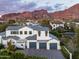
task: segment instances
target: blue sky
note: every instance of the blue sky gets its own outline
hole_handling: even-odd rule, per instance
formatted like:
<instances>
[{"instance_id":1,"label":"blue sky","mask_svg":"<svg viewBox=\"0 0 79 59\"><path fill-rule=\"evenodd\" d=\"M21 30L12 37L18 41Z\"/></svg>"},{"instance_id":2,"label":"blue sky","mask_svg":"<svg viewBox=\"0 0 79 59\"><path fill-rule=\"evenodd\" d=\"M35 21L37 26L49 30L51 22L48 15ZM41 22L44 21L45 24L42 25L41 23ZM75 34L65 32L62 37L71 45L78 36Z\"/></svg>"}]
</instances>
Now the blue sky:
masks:
<instances>
[{"instance_id":1,"label":"blue sky","mask_svg":"<svg viewBox=\"0 0 79 59\"><path fill-rule=\"evenodd\" d=\"M11 13L18 12L27 11L31 11L36 10L45 9L49 11L50 12L52 12L66 9L78 3L79 3L79 0L0 0L0 14Z\"/></svg>"}]
</instances>

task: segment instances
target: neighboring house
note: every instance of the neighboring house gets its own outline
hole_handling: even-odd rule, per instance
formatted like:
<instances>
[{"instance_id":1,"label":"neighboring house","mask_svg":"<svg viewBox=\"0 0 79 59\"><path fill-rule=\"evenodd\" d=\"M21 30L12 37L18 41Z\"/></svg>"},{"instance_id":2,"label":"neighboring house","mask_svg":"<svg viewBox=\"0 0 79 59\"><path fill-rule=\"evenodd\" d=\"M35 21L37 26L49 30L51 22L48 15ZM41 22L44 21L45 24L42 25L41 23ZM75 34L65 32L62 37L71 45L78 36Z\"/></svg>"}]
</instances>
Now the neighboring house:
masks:
<instances>
[{"instance_id":1,"label":"neighboring house","mask_svg":"<svg viewBox=\"0 0 79 59\"><path fill-rule=\"evenodd\" d=\"M27 25L20 26L16 25L18 26L9 26L7 27L5 32L0 33L0 35L1 43L6 47L7 47L7 43L8 41L9 43L10 39L14 46L15 44L15 47L20 48L29 48L42 49L49 49L47 50L51 49L55 49L60 50L60 41L54 36L50 34L49 33L49 29L47 27L43 27L39 25L29 25L25 26Z\"/></svg>"},{"instance_id":2,"label":"neighboring house","mask_svg":"<svg viewBox=\"0 0 79 59\"><path fill-rule=\"evenodd\" d=\"M77 28L78 26L79 28L79 21L75 21L73 22Z\"/></svg>"},{"instance_id":3,"label":"neighboring house","mask_svg":"<svg viewBox=\"0 0 79 59\"><path fill-rule=\"evenodd\" d=\"M50 26L52 27L52 30L57 28L60 27L64 27L64 23L60 22L50 22Z\"/></svg>"},{"instance_id":4,"label":"neighboring house","mask_svg":"<svg viewBox=\"0 0 79 59\"><path fill-rule=\"evenodd\" d=\"M79 27L79 21L75 21L77 20L70 22L62 22L65 24L66 23L69 28L70 28L71 24L73 27L73 24L75 28L75 26L78 27Z\"/></svg>"}]
</instances>

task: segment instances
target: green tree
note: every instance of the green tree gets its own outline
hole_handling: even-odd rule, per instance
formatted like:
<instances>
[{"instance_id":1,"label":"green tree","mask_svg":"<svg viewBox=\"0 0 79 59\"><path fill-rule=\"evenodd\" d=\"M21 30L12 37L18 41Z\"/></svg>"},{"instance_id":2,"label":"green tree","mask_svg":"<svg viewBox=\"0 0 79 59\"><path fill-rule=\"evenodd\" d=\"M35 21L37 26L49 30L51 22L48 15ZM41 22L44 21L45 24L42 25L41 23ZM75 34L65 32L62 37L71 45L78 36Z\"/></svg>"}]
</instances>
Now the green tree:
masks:
<instances>
[{"instance_id":1,"label":"green tree","mask_svg":"<svg viewBox=\"0 0 79 59\"><path fill-rule=\"evenodd\" d=\"M69 27L67 23L67 21L64 25L64 29L66 30L70 28Z\"/></svg>"},{"instance_id":2,"label":"green tree","mask_svg":"<svg viewBox=\"0 0 79 59\"><path fill-rule=\"evenodd\" d=\"M0 32L6 31L5 30L7 26L7 24L0 24Z\"/></svg>"},{"instance_id":3,"label":"green tree","mask_svg":"<svg viewBox=\"0 0 79 59\"><path fill-rule=\"evenodd\" d=\"M50 33L58 37L59 38L61 38L62 35L60 31L55 29L56 30L51 30Z\"/></svg>"},{"instance_id":4,"label":"green tree","mask_svg":"<svg viewBox=\"0 0 79 59\"><path fill-rule=\"evenodd\" d=\"M64 27L65 31L69 32L67 31L71 32L74 32L75 26L76 26L74 22L70 21L69 22L65 22Z\"/></svg>"},{"instance_id":5,"label":"green tree","mask_svg":"<svg viewBox=\"0 0 79 59\"><path fill-rule=\"evenodd\" d=\"M15 20L10 20L9 19L8 24L11 24L15 23Z\"/></svg>"},{"instance_id":6,"label":"green tree","mask_svg":"<svg viewBox=\"0 0 79 59\"><path fill-rule=\"evenodd\" d=\"M76 24L75 23L71 21L72 22L68 22L70 23L69 28L70 26L70 31L74 32L76 30L74 30L76 26Z\"/></svg>"},{"instance_id":7,"label":"green tree","mask_svg":"<svg viewBox=\"0 0 79 59\"><path fill-rule=\"evenodd\" d=\"M12 52L6 49L1 49L0 51L0 55L5 56L9 56L13 54Z\"/></svg>"},{"instance_id":8,"label":"green tree","mask_svg":"<svg viewBox=\"0 0 79 59\"><path fill-rule=\"evenodd\" d=\"M8 45L7 49L10 51L14 51L13 52L15 51L15 47L16 46L12 45L12 41L11 40L6 44Z\"/></svg>"},{"instance_id":9,"label":"green tree","mask_svg":"<svg viewBox=\"0 0 79 59\"><path fill-rule=\"evenodd\" d=\"M0 49L4 48L4 47L1 43L0 45Z\"/></svg>"},{"instance_id":10,"label":"green tree","mask_svg":"<svg viewBox=\"0 0 79 59\"><path fill-rule=\"evenodd\" d=\"M77 51L79 51L79 28L75 28L75 34L76 32L75 37L75 42Z\"/></svg>"},{"instance_id":11,"label":"green tree","mask_svg":"<svg viewBox=\"0 0 79 59\"><path fill-rule=\"evenodd\" d=\"M73 59L79 59L79 28L77 26L75 29L75 34L74 38L73 43L75 47L74 48L75 50L73 52Z\"/></svg>"},{"instance_id":12,"label":"green tree","mask_svg":"<svg viewBox=\"0 0 79 59\"><path fill-rule=\"evenodd\" d=\"M24 54L19 52L15 52L12 56L11 54L11 59L24 59L25 57L25 55Z\"/></svg>"},{"instance_id":13,"label":"green tree","mask_svg":"<svg viewBox=\"0 0 79 59\"><path fill-rule=\"evenodd\" d=\"M39 21L38 22L43 26L49 26L49 20L47 19L43 19Z\"/></svg>"}]
</instances>

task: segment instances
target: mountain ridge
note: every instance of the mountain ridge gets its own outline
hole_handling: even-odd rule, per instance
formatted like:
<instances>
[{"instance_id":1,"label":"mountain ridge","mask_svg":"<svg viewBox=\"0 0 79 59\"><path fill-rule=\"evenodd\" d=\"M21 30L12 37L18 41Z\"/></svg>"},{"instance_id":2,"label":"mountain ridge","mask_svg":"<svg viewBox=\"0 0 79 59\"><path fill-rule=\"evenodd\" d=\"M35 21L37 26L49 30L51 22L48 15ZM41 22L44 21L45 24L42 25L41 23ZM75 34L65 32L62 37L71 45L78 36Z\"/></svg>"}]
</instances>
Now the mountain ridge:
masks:
<instances>
[{"instance_id":1,"label":"mountain ridge","mask_svg":"<svg viewBox=\"0 0 79 59\"><path fill-rule=\"evenodd\" d=\"M65 11L59 11L52 13L52 12L50 13L46 10L42 9L40 10L36 10L32 12L28 11L27 11L20 13L11 13L3 15L2 16L1 18L6 20L9 19L7 20L14 19L25 19L23 20L32 19L30 20L34 19L32 20L37 19L35 20L40 19L50 19L48 18L53 19L66 20L68 20L79 19L79 4L77 4L69 8L64 10Z\"/></svg>"}]
</instances>

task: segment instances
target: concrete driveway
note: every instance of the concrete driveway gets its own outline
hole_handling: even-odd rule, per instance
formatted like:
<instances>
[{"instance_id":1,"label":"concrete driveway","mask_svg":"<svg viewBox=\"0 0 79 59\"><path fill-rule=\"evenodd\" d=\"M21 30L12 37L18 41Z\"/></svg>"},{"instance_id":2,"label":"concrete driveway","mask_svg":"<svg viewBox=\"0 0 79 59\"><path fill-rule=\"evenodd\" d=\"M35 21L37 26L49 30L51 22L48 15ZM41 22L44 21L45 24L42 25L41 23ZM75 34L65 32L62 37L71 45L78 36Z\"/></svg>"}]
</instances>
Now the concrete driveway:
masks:
<instances>
[{"instance_id":1,"label":"concrete driveway","mask_svg":"<svg viewBox=\"0 0 79 59\"><path fill-rule=\"evenodd\" d=\"M49 59L65 59L61 52L62 51L56 50L45 50L37 49L39 50L35 49L25 49L23 52L26 54L24 55L35 56L45 57Z\"/></svg>"}]
</instances>

